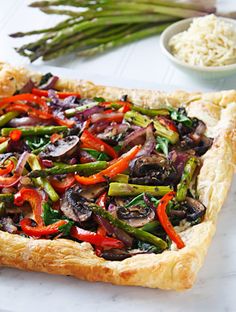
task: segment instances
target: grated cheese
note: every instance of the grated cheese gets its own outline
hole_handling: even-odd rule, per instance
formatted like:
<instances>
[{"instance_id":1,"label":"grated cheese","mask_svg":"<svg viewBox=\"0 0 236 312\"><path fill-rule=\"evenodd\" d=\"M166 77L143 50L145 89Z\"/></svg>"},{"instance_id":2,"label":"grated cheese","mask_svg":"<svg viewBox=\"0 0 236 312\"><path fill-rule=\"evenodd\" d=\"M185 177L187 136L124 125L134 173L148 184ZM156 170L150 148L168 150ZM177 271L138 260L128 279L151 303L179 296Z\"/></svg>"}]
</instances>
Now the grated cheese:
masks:
<instances>
[{"instance_id":1,"label":"grated cheese","mask_svg":"<svg viewBox=\"0 0 236 312\"><path fill-rule=\"evenodd\" d=\"M212 14L207 16L194 19L188 30L180 33L172 37L169 42L171 53L180 60L191 65L210 66L221 66L236 63L236 28L230 23L226 22Z\"/></svg>"}]
</instances>

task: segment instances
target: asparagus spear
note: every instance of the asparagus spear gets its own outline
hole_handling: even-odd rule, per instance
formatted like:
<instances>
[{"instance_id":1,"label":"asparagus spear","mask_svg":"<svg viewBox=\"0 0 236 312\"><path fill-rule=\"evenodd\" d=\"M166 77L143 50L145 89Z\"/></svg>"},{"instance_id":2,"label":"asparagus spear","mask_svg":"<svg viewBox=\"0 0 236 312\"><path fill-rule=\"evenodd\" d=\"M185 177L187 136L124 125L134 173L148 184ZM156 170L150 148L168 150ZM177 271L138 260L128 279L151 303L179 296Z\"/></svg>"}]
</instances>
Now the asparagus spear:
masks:
<instances>
[{"instance_id":1,"label":"asparagus spear","mask_svg":"<svg viewBox=\"0 0 236 312\"><path fill-rule=\"evenodd\" d=\"M7 151L8 141L10 140L7 140L3 142L0 144L0 154L5 153Z\"/></svg>"},{"instance_id":2,"label":"asparagus spear","mask_svg":"<svg viewBox=\"0 0 236 312\"><path fill-rule=\"evenodd\" d=\"M117 175L110 180L114 182L124 183L128 183L129 177L128 175L124 174L119 174Z\"/></svg>"},{"instance_id":3,"label":"asparagus spear","mask_svg":"<svg viewBox=\"0 0 236 312\"><path fill-rule=\"evenodd\" d=\"M111 196L134 196L145 192L154 196L162 196L172 190L169 186L154 186L140 185L124 183L120 183L112 182L109 186L108 195Z\"/></svg>"},{"instance_id":4,"label":"asparagus spear","mask_svg":"<svg viewBox=\"0 0 236 312\"><path fill-rule=\"evenodd\" d=\"M110 28L105 28L101 29L101 27L88 29L77 36L82 36L83 40L76 40L75 36L73 36L63 42L63 46L61 44L54 47L49 50L49 52L45 51L43 53L43 60L50 60L61 56L68 53L72 52L76 50L84 50L96 46L96 45L105 43L116 38L119 38L124 35L132 31L132 28L126 25L119 26L115 26ZM83 35L88 33L90 33L94 36L89 35L87 38ZM99 37L102 32L105 36ZM70 40L70 44L65 44ZM110 37L109 38L109 33L112 33Z\"/></svg>"},{"instance_id":5,"label":"asparagus spear","mask_svg":"<svg viewBox=\"0 0 236 312\"><path fill-rule=\"evenodd\" d=\"M109 10L132 10L135 12L139 11L138 12L155 14L155 13L172 16L178 17L185 18L192 16L203 16L207 14L204 12L196 11L188 9L174 7L176 8L172 9L171 9L165 6L161 6L156 4L144 3L138 3L135 1L112 3L111 1L101 5L99 4L91 6L90 7L94 9L104 8L103 9L104 11L108 9Z\"/></svg>"},{"instance_id":6,"label":"asparagus spear","mask_svg":"<svg viewBox=\"0 0 236 312\"><path fill-rule=\"evenodd\" d=\"M65 126L37 126L33 127L17 128L5 128L1 129L1 135L4 136L8 136L11 131L16 130L16 129L21 130L22 134L22 136L34 136L50 134L67 131L69 129Z\"/></svg>"},{"instance_id":7,"label":"asparagus spear","mask_svg":"<svg viewBox=\"0 0 236 312\"><path fill-rule=\"evenodd\" d=\"M197 166L199 163L198 159L195 157L191 157L187 162L184 168L180 183L177 186L176 200L179 201L184 201L186 197L187 191L191 182L192 178Z\"/></svg>"},{"instance_id":8,"label":"asparagus spear","mask_svg":"<svg viewBox=\"0 0 236 312\"><path fill-rule=\"evenodd\" d=\"M124 10L122 11L117 9L115 10L110 10L112 9L107 10L103 10L97 11L96 9L92 9L88 11L82 12L68 10L60 9L44 8L39 9L46 14L50 14L67 15L73 17L77 17L90 18L90 19L95 17L102 16L108 16L125 15L129 15L134 13L134 10Z\"/></svg>"},{"instance_id":9,"label":"asparagus spear","mask_svg":"<svg viewBox=\"0 0 236 312\"><path fill-rule=\"evenodd\" d=\"M91 203L90 208L96 215L97 215L102 217L107 220L114 226L123 230L129 234L143 241L148 242L154 245L159 248L160 248L160 251L166 249L167 247L167 243L163 240L160 238L142 230L138 228L135 228L122 221L118 219L113 217L110 213L97 205Z\"/></svg>"},{"instance_id":10,"label":"asparagus spear","mask_svg":"<svg viewBox=\"0 0 236 312\"><path fill-rule=\"evenodd\" d=\"M54 31L60 30L64 28L72 25L78 22L78 19L73 18L69 18L64 21L60 22L60 23L53 27L36 30L27 32L18 32L8 35L13 38L17 38L26 36L39 34L51 32L56 32Z\"/></svg>"},{"instance_id":11,"label":"asparagus spear","mask_svg":"<svg viewBox=\"0 0 236 312\"><path fill-rule=\"evenodd\" d=\"M59 31L57 35L48 44L48 49L54 46L54 45L79 32L90 28L102 26L106 25L109 26L118 24L137 23L146 23L151 22L149 23L166 22L176 20L175 18L163 15L159 15L155 14L151 15L152 14L148 15L143 15L123 16L101 17L86 21L74 25L69 27L69 28L64 29L64 31Z\"/></svg>"},{"instance_id":12,"label":"asparagus spear","mask_svg":"<svg viewBox=\"0 0 236 312\"><path fill-rule=\"evenodd\" d=\"M94 47L95 48L90 48L90 47L86 50L78 53L79 56L88 57L90 57L96 54L102 53L109 49L123 45L149 36L156 35L161 32L168 26L170 25L169 23L165 23L165 24L155 26L131 33L121 37L117 39Z\"/></svg>"},{"instance_id":13,"label":"asparagus spear","mask_svg":"<svg viewBox=\"0 0 236 312\"><path fill-rule=\"evenodd\" d=\"M98 0L94 1L88 0L54 0L50 1L39 1L31 4L32 7L40 7L45 13L52 14L67 14L73 16L53 27L24 33L22 32L10 35L13 37L21 37L27 35L41 34L46 33L46 36L32 43L27 44L18 49L19 54L26 56L32 61L42 56L45 61L79 49L80 56L91 56L117 46L155 34L163 30L167 25L159 25L159 29L155 30L153 24L173 21L183 17L201 16L213 11L211 7L194 4L183 4L175 1L153 0L134 0L117 2L117 0ZM104 33L104 29L108 29L113 25L123 25L129 28L128 34L122 31L114 37L109 38L109 35L103 36L104 40L99 39L99 32ZM132 29L133 24L140 24L142 28L147 23L147 29L143 29L138 32ZM62 8L56 8L61 5L71 6L79 9L77 11L73 11ZM97 35L89 39L86 33L89 29ZM80 9L85 7L85 11ZM100 26L103 30L99 29Z\"/></svg>"},{"instance_id":14,"label":"asparagus spear","mask_svg":"<svg viewBox=\"0 0 236 312\"><path fill-rule=\"evenodd\" d=\"M132 106L132 110L148 116L153 117L160 115L169 115L169 111L166 109L149 109L137 106Z\"/></svg>"},{"instance_id":15,"label":"asparagus spear","mask_svg":"<svg viewBox=\"0 0 236 312\"><path fill-rule=\"evenodd\" d=\"M180 2L168 0L150 0L146 1L142 0L129 0L129 3L133 3L132 2L136 4L146 2L150 4L152 4L164 6L172 8L180 8L194 10L201 11L209 13L213 13L217 10L213 6L213 5L204 4L195 2ZM66 5L80 7L89 7L93 6L94 2L87 0L83 1L69 0L54 0L50 1L36 1L30 4L31 7L46 7L51 6ZM117 0L98 0L94 3L102 5L108 3L117 3Z\"/></svg>"},{"instance_id":16,"label":"asparagus spear","mask_svg":"<svg viewBox=\"0 0 236 312\"><path fill-rule=\"evenodd\" d=\"M1 116L0 117L0 127L4 126L6 124L12 119L18 116L19 114L19 112L9 112Z\"/></svg>"},{"instance_id":17,"label":"asparagus spear","mask_svg":"<svg viewBox=\"0 0 236 312\"><path fill-rule=\"evenodd\" d=\"M54 202L58 201L60 199L58 195L53 188L49 182L44 178L39 177L33 180L36 185L43 188L48 195L50 199ZM29 158L28 159L29 166L30 166L32 170L41 170L41 167L36 155L30 154Z\"/></svg>"},{"instance_id":18,"label":"asparagus spear","mask_svg":"<svg viewBox=\"0 0 236 312\"><path fill-rule=\"evenodd\" d=\"M107 162L105 161L98 161L89 163L82 164L70 165L60 166L56 166L51 168L39 170L34 170L27 175L31 178L44 177L45 177L53 175L57 175L71 173L79 172L81 174L86 175L90 175L107 167Z\"/></svg>"},{"instance_id":19,"label":"asparagus spear","mask_svg":"<svg viewBox=\"0 0 236 312\"><path fill-rule=\"evenodd\" d=\"M91 108L98 105L98 102L94 102L80 106L78 106L78 107L65 110L65 113L66 117L71 117L75 115L80 112L82 112L87 109Z\"/></svg>"},{"instance_id":20,"label":"asparagus spear","mask_svg":"<svg viewBox=\"0 0 236 312\"><path fill-rule=\"evenodd\" d=\"M159 225L160 227L160 222L156 220L152 221L144 225L141 229L148 232L153 233L155 233L158 227Z\"/></svg>"},{"instance_id":21,"label":"asparagus spear","mask_svg":"<svg viewBox=\"0 0 236 312\"><path fill-rule=\"evenodd\" d=\"M156 130L157 134L168 139L172 144L174 144L178 141L179 137L178 133L169 129L168 129L162 125L161 125L159 121L150 119L150 118L139 113L134 111L130 111L126 113L124 117L127 121L134 123L136 125L143 127L145 127L152 122L153 122L154 127Z\"/></svg>"}]
</instances>

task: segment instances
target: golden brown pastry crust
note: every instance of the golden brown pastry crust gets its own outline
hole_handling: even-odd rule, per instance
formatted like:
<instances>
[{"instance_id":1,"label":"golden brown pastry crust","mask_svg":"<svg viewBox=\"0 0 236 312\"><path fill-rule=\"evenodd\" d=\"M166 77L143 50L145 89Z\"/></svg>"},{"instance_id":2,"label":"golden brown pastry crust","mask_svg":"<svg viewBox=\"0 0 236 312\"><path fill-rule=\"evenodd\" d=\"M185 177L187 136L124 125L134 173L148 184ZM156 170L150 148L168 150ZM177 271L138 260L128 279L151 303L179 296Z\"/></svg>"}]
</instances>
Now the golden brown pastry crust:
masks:
<instances>
[{"instance_id":1,"label":"golden brown pastry crust","mask_svg":"<svg viewBox=\"0 0 236 312\"><path fill-rule=\"evenodd\" d=\"M137 255L122 261L108 261L96 256L91 245L87 243L79 243L64 239L50 240L26 238L0 231L0 264L25 270L30 270L50 273L54 274L71 275L81 279L92 281L102 281L120 285L135 285L156 288L181 290L189 288L193 285L198 271L202 265L209 245L214 234L217 215L222 206L228 192L233 175L234 169L236 149L236 90L204 94L179 91L170 94L158 91L127 89L94 85L93 83L81 80L73 81L60 79L57 85L57 89L64 90L79 91L83 97L103 96L108 100L119 99L121 95L128 94L129 99L137 105L155 108L171 105L176 107L184 105L187 109L189 115L200 118L206 123L208 135L215 138L212 148L203 157L203 164L198 179L198 190L201 200L207 207L206 217L202 223L181 232L181 236L186 244L185 248L178 251L173 243L171 249L160 254L151 254ZM29 77L35 81L39 81L41 74L33 73L23 68L15 68L0 62L0 97L10 95L26 83Z\"/></svg>"}]
</instances>

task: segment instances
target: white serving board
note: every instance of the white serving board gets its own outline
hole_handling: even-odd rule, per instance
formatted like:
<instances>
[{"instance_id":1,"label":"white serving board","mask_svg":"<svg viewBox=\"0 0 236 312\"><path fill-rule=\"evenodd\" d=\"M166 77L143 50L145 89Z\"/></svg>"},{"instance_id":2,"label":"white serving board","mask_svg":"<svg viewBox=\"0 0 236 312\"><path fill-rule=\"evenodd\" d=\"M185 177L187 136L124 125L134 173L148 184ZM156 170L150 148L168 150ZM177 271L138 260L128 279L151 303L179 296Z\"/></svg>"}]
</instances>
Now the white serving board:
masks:
<instances>
[{"instance_id":1,"label":"white serving board","mask_svg":"<svg viewBox=\"0 0 236 312\"><path fill-rule=\"evenodd\" d=\"M25 312L60 311L64 312L71 311L121 312L119 311L139 312L143 311L156 312L166 311L170 312L197 311L206 312L210 311L219 312L225 311L230 312L236 311L236 207L235 203L236 195L236 179L234 179L228 198L219 216L217 231L210 248L203 267L200 272L195 286L190 290L182 292L165 291L135 287L114 286L110 284L85 282L69 277L47 275L42 273L24 272L15 269L5 268L0 268L0 312ZM148 88L169 91L185 88L180 86L171 86L132 80L127 80L99 75L88 75L70 70L45 66L40 68L33 66L34 70L45 72L50 71L60 76L71 78L88 79L100 84L114 85L122 87L141 88Z\"/></svg>"}]
</instances>

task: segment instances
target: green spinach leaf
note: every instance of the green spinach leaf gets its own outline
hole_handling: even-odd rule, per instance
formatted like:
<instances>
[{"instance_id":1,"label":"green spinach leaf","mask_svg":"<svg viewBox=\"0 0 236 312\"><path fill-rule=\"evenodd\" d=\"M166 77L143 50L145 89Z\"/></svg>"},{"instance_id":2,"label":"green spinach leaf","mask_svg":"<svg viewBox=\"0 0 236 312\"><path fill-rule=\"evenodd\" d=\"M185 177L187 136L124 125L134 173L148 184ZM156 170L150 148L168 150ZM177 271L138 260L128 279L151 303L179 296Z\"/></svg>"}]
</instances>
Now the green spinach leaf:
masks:
<instances>
[{"instance_id":1,"label":"green spinach leaf","mask_svg":"<svg viewBox=\"0 0 236 312\"><path fill-rule=\"evenodd\" d=\"M166 157L167 155L168 157L168 150L169 140L167 138L161 137L158 136L157 139L156 150L164 153Z\"/></svg>"},{"instance_id":2,"label":"green spinach leaf","mask_svg":"<svg viewBox=\"0 0 236 312\"><path fill-rule=\"evenodd\" d=\"M25 141L27 145L28 145L31 150L34 150L42 147L48 143L49 143L50 139L51 138L47 135L48 136L32 136L26 137L26 139Z\"/></svg>"},{"instance_id":3,"label":"green spinach leaf","mask_svg":"<svg viewBox=\"0 0 236 312\"><path fill-rule=\"evenodd\" d=\"M172 108L168 110L170 110L170 116L172 120L182 123L186 126L188 127L192 127L193 123L192 119L187 116L187 112L186 112L185 108L180 108L177 110L176 110Z\"/></svg>"},{"instance_id":4,"label":"green spinach leaf","mask_svg":"<svg viewBox=\"0 0 236 312\"><path fill-rule=\"evenodd\" d=\"M93 100L100 103L101 102L105 102L105 99L101 97L94 97Z\"/></svg>"}]
</instances>

